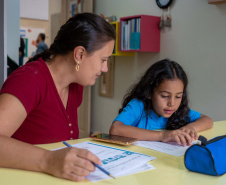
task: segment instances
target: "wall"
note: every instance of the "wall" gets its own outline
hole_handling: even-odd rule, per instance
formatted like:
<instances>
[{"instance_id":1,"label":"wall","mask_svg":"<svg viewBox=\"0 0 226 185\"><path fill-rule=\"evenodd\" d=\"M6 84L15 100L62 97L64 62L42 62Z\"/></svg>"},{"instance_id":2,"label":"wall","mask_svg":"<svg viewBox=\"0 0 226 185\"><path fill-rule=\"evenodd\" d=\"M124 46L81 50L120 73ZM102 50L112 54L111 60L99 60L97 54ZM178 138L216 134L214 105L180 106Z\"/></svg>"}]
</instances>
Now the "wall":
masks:
<instances>
[{"instance_id":1,"label":"wall","mask_svg":"<svg viewBox=\"0 0 226 185\"><path fill-rule=\"evenodd\" d=\"M49 31L50 29L49 38L50 38L49 41L50 45L52 43L57 33L60 28L61 24L61 0L49 0Z\"/></svg>"},{"instance_id":2,"label":"wall","mask_svg":"<svg viewBox=\"0 0 226 185\"><path fill-rule=\"evenodd\" d=\"M45 29L46 36L46 40L45 41L48 46L51 44L61 24L59 21L60 20L52 19L52 15L57 15L56 19L57 18L59 18L61 11L61 0L47 0L49 1L43 0L36 0L31 2L30 0L21 0L21 13L20 18L21 16L20 22L20 26L23 27L41 28ZM55 24L54 30L51 30L51 26L53 25ZM33 5L32 6L29 4L33 3ZM29 11L25 11L28 10L29 8Z\"/></svg>"},{"instance_id":3,"label":"wall","mask_svg":"<svg viewBox=\"0 0 226 185\"><path fill-rule=\"evenodd\" d=\"M108 132L110 126L117 113L118 109L120 108L122 99L129 86L152 64L157 61L165 58L169 58L176 61L181 64L187 73L189 80L189 84L188 88L191 108L211 117L216 121L225 120L226 104L226 76L225 72L226 66L226 54L225 50L226 46L226 26L225 22L226 14L226 4L216 5L209 5L207 0L203 0L199 1L195 0L180 0L173 3L171 11L172 21L172 28L161 31L161 49L160 53L138 53L133 57L116 57L115 64L114 97L110 98L100 97L98 94L98 81L92 88L92 112L91 119L92 123L91 127L92 131L97 131ZM106 16L116 15L119 18L120 17L139 14L143 14L161 16L161 11L157 6L155 1L145 0L135 1L137 0L94 0L94 12L98 14L102 13Z\"/></svg>"},{"instance_id":4,"label":"wall","mask_svg":"<svg viewBox=\"0 0 226 185\"><path fill-rule=\"evenodd\" d=\"M7 23L6 16L7 18L6 8L6 4L7 0L2 0L4 1L0 1L0 89L6 78L7 74L6 65L7 67L7 52L6 45L7 47L6 41L7 31L6 27Z\"/></svg>"},{"instance_id":5,"label":"wall","mask_svg":"<svg viewBox=\"0 0 226 185\"><path fill-rule=\"evenodd\" d=\"M47 2L48 6L46 6L48 9L49 10L44 9L43 12L45 16L41 15L43 14L41 13L35 15L26 13L22 10L26 9L24 7L28 6L30 2L27 2L27 0L22 0L21 3L21 11L25 13L21 13L20 24L21 27L38 28L44 29L45 31L46 37L45 41L48 46L51 44L56 34L59 29L60 25L59 21L55 19L53 21L52 16L53 15L58 15L57 18L59 18L59 15L61 11L61 0L50 0L45 2L46 3ZM41 10L43 8L39 8L45 5L42 3L44 2L37 0L34 2L36 3L35 6L37 7L40 7L36 8ZM54 25L54 29L53 31L51 25ZM35 18L28 18L28 16L32 17L33 16Z\"/></svg>"},{"instance_id":6,"label":"wall","mask_svg":"<svg viewBox=\"0 0 226 185\"><path fill-rule=\"evenodd\" d=\"M35 52L37 48L36 47L32 45L32 41L36 39L39 33L44 31L44 32L46 36L45 43L49 46L50 41L49 22L49 0L35 0L31 1L27 0L21 0L20 3L20 11L21 9L20 18L20 27L23 29L27 30L31 29L31 32L28 34L24 34L27 36L25 36L28 40L27 53L27 57L24 57L24 63L26 63L29 57L31 57L33 52ZM29 28L27 29L24 28Z\"/></svg>"},{"instance_id":7,"label":"wall","mask_svg":"<svg viewBox=\"0 0 226 185\"><path fill-rule=\"evenodd\" d=\"M37 47L33 45L32 46L32 41L34 41L36 40L39 33L44 31L46 38L45 37L45 42L49 47L50 42L49 27L49 21L45 20L32 19L24 18L20 18L20 28L23 30L35 30L35 32L31 32L33 37L25 35L28 40L28 48L27 57L24 57L24 64L26 63L30 56L31 58L32 54L32 53L36 51ZM36 30L34 29L35 27L36 29ZM37 32L36 34L34 33ZM25 28L27 29L24 29Z\"/></svg>"},{"instance_id":8,"label":"wall","mask_svg":"<svg viewBox=\"0 0 226 185\"><path fill-rule=\"evenodd\" d=\"M19 63L19 55L20 37L19 29L20 25L19 22L20 8L19 10L20 5L20 1L16 0L7 0L7 55L11 58L17 63Z\"/></svg>"},{"instance_id":9,"label":"wall","mask_svg":"<svg viewBox=\"0 0 226 185\"><path fill-rule=\"evenodd\" d=\"M19 47L20 43L19 34L19 17L20 11L19 6L20 1L16 0L2 0L0 4L0 56L0 89L2 85L7 76L7 55L9 55L14 61L18 63L19 57Z\"/></svg>"},{"instance_id":10,"label":"wall","mask_svg":"<svg viewBox=\"0 0 226 185\"><path fill-rule=\"evenodd\" d=\"M49 22L45 20L31 19L24 18L20 18L20 25L21 27L36 28L40 28L45 29L46 39L45 41L48 46L50 41L49 40L50 35L49 37Z\"/></svg>"},{"instance_id":11,"label":"wall","mask_svg":"<svg viewBox=\"0 0 226 185\"><path fill-rule=\"evenodd\" d=\"M48 20L49 12L49 0L20 0L20 8L21 12L20 17L23 18L35 19Z\"/></svg>"}]
</instances>

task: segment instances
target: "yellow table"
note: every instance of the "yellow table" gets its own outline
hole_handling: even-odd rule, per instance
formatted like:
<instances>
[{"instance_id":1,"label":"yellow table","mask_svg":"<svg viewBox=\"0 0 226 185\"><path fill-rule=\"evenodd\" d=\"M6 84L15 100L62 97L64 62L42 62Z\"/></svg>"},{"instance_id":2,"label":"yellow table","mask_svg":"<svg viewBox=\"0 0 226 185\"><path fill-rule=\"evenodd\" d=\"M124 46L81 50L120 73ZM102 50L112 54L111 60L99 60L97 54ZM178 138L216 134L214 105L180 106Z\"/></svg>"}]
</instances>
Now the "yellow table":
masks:
<instances>
[{"instance_id":1,"label":"yellow table","mask_svg":"<svg viewBox=\"0 0 226 185\"><path fill-rule=\"evenodd\" d=\"M154 151L137 146L121 147L117 145L106 144L109 146L117 147L123 149L134 151L157 157L157 159L150 162L157 169L143 172L131 175L119 177L115 179L110 179L101 181L94 183L87 180L80 182L75 182L54 177L47 174L40 173L13 169L0 168L0 184L3 185L72 185L76 184L87 185L96 184L100 185L104 184L111 185L197 185L226 185L226 175L219 177L212 176L190 172L185 168L183 160L183 156L177 157ZM209 130L199 133L199 134L204 136L210 139L216 136L226 134L226 121L221 121L219 122L215 122L213 128ZM55 143L53 144L41 145L39 146L50 150L55 148L64 147L63 143ZM88 141L91 139L81 139L74 141L67 141L71 144L79 143L80 142Z\"/></svg>"}]
</instances>

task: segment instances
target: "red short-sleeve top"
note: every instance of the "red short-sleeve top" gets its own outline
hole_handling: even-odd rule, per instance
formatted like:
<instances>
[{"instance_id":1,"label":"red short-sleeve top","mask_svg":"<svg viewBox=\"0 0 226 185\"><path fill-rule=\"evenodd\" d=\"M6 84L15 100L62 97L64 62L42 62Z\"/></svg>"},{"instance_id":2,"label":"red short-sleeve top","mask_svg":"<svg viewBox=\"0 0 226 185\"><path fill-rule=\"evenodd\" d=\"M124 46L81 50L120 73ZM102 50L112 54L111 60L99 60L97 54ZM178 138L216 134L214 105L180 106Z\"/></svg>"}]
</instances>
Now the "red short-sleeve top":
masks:
<instances>
[{"instance_id":1,"label":"red short-sleeve top","mask_svg":"<svg viewBox=\"0 0 226 185\"><path fill-rule=\"evenodd\" d=\"M27 117L22 124L18 129L12 136L14 138L28 143L35 144L41 144L59 142L65 140L73 139L77 139L79 135L78 123L77 114L77 109L80 105L82 101L83 89L81 85L74 83L70 84L69 89L69 95L68 99L67 108L65 109L63 104L58 93L52 77L46 64L41 57L38 60L27 64L21 67L11 74L4 83L0 92L0 94L4 93L8 93L13 95L17 97L21 102L25 108L27 113Z\"/></svg>"}]
</instances>

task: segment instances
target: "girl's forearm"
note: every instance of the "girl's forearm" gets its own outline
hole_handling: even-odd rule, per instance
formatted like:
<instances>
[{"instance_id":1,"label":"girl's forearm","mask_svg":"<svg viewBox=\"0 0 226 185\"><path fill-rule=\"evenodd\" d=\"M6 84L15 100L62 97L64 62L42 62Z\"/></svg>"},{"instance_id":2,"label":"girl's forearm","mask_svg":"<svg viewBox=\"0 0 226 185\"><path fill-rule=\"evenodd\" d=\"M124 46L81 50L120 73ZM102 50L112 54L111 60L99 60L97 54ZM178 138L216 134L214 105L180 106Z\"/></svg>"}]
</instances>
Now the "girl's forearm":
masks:
<instances>
[{"instance_id":1,"label":"girl's forearm","mask_svg":"<svg viewBox=\"0 0 226 185\"><path fill-rule=\"evenodd\" d=\"M213 120L209 117L204 115L200 115L202 116L197 120L194 122L187 125L188 126L189 126L193 127L196 132L200 132L211 128L213 127Z\"/></svg>"},{"instance_id":2,"label":"girl's forearm","mask_svg":"<svg viewBox=\"0 0 226 185\"><path fill-rule=\"evenodd\" d=\"M162 139L162 132L158 131L153 131L139 128L132 126L130 126L126 125L119 121L115 121L112 125L109 132L111 133L109 134L124 136L128 137L137 138L139 140L143 140L150 141L148 140L155 141L161 141Z\"/></svg>"}]
</instances>

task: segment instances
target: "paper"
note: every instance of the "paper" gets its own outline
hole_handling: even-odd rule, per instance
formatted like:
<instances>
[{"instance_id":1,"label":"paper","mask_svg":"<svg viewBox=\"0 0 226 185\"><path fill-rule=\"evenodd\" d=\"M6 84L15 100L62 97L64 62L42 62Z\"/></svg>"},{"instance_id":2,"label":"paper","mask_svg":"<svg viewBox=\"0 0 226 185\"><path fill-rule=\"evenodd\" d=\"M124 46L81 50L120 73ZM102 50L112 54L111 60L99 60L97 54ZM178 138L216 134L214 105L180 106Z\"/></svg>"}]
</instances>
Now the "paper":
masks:
<instances>
[{"instance_id":1,"label":"paper","mask_svg":"<svg viewBox=\"0 0 226 185\"><path fill-rule=\"evenodd\" d=\"M118 175L113 175L114 177L118 177L122 176L129 175L145 171L153 169L155 169L155 167L147 163L144 164L132 170L128 171L124 173L123 171ZM95 182L106 179L112 179L112 178L102 172L97 168L96 167L96 171L91 173L90 174L90 175L86 177L89 180L93 182Z\"/></svg>"},{"instance_id":2,"label":"paper","mask_svg":"<svg viewBox=\"0 0 226 185\"><path fill-rule=\"evenodd\" d=\"M72 147L75 147L88 150L94 154L99 157L103 164L100 166L109 172L115 177L131 174L151 169L155 169L152 165L148 164L146 164L148 161L156 159L155 157L149 156L139 153L132 152L127 150L122 150L117 148L109 147L89 142L82 142L84 143L80 143L72 145ZM95 172L91 172L89 176L85 177L90 181L94 182L105 179L109 179L110 177L101 171L97 168L96 168Z\"/></svg>"},{"instance_id":3,"label":"paper","mask_svg":"<svg viewBox=\"0 0 226 185\"><path fill-rule=\"evenodd\" d=\"M166 143L155 141L138 141L133 144L139 146L146 148L158 151L164 153L169 154L175 156L180 156L184 155L186 151L189 147L190 146L187 146L183 147L182 145L178 145L176 142L172 142ZM197 144L197 141L193 141L192 144Z\"/></svg>"}]
</instances>

